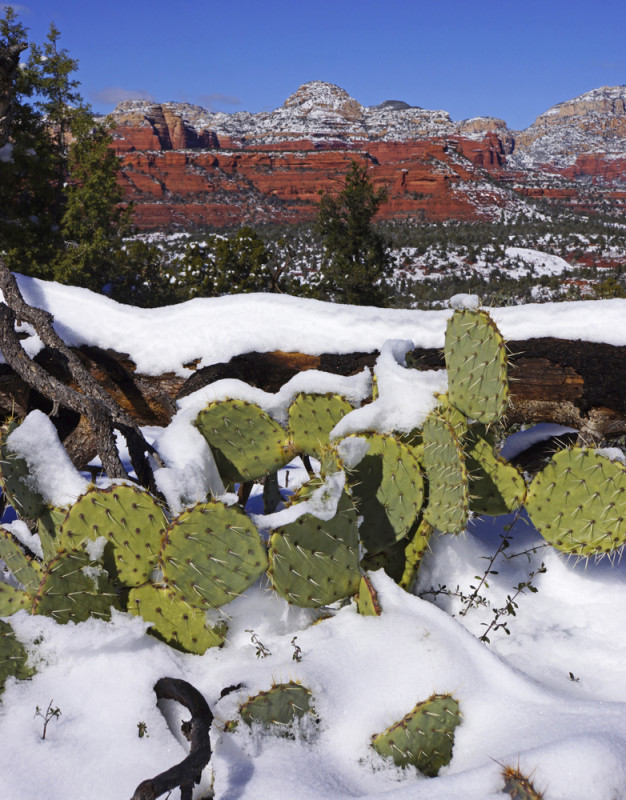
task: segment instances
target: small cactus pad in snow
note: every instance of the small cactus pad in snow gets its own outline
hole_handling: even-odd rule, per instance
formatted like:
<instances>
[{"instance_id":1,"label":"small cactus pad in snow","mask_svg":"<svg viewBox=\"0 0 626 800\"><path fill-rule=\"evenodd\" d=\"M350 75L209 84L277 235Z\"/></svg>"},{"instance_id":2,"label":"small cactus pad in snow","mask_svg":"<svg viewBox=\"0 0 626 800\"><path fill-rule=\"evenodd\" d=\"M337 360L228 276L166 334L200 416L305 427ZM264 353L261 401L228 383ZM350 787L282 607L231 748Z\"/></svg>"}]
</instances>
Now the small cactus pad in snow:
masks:
<instances>
[{"instance_id":1,"label":"small cactus pad in snow","mask_svg":"<svg viewBox=\"0 0 626 800\"><path fill-rule=\"evenodd\" d=\"M240 708L240 714L243 720L249 725L255 722L268 726L273 725L290 725L297 719L312 711L310 690L296 682L292 681L288 683L276 684L270 689L248 699Z\"/></svg>"},{"instance_id":2,"label":"small cactus pad in snow","mask_svg":"<svg viewBox=\"0 0 626 800\"><path fill-rule=\"evenodd\" d=\"M575 447L558 452L543 470L535 476L529 487L525 506L532 522L546 540L553 546L561 551L583 557L599 556L619 551L626 542L626 467L618 461L613 461L592 449Z\"/></svg>"},{"instance_id":3,"label":"small cactus pad in snow","mask_svg":"<svg viewBox=\"0 0 626 800\"><path fill-rule=\"evenodd\" d=\"M488 424L501 418L506 411L509 397L506 348L503 339L494 322L485 311L465 309L455 311L448 322L445 338L445 358L448 375L449 395L452 404L470 418Z\"/></svg>"},{"instance_id":4,"label":"small cactus pad in snow","mask_svg":"<svg viewBox=\"0 0 626 800\"><path fill-rule=\"evenodd\" d=\"M502 773L504 780L504 792L508 794L513 800L542 800L543 794L535 789L530 779L525 776L517 769L509 767L505 767Z\"/></svg>"},{"instance_id":5,"label":"small cactus pad in snow","mask_svg":"<svg viewBox=\"0 0 626 800\"><path fill-rule=\"evenodd\" d=\"M450 694L432 696L427 700L417 704L413 710L402 719L372 738L372 746L382 756L393 759L394 763L399 767L414 766L427 777L435 777L441 768L451 761L454 742L454 733L461 720L458 703Z\"/></svg>"},{"instance_id":6,"label":"small cactus pad in snow","mask_svg":"<svg viewBox=\"0 0 626 800\"><path fill-rule=\"evenodd\" d=\"M53 617L58 623L80 622L94 616L104 619L109 619L112 605L119 608L119 600L107 575L99 566L92 563L87 554L80 551L72 551L63 553L46 565L43 580L33 601L33 613Z\"/></svg>"}]
</instances>

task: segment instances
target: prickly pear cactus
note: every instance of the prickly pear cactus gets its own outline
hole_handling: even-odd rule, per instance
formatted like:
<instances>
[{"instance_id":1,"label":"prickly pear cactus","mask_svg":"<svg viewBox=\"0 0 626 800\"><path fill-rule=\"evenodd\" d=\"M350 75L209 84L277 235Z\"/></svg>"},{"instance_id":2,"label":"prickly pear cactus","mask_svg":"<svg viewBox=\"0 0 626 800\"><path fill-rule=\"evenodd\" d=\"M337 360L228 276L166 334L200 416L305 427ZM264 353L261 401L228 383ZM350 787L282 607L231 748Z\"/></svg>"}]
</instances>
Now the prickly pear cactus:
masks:
<instances>
[{"instance_id":1,"label":"prickly pear cactus","mask_svg":"<svg viewBox=\"0 0 626 800\"><path fill-rule=\"evenodd\" d=\"M414 534L405 548L405 564L403 574L399 581L400 586L410 592L415 581L423 557L428 549L431 537L433 533L433 527L423 519Z\"/></svg>"},{"instance_id":2,"label":"prickly pear cactus","mask_svg":"<svg viewBox=\"0 0 626 800\"><path fill-rule=\"evenodd\" d=\"M303 453L319 458L323 448L328 444L330 432L344 415L353 410L351 404L344 398L335 394L309 394L301 393L295 399L289 409L289 429L294 451Z\"/></svg>"},{"instance_id":3,"label":"prickly pear cactus","mask_svg":"<svg viewBox=\"0 0 626 800\"><path fill-rule=\"evenodd\" d=\"M377 752L384 757L393 759L394 763L399 767L414 766L427 777L435 777L441 768L451 762L455 730L461 721L458 702L450 694L432 696L427 700L417 704L411 712L383 732L372 737L372 745Z\"/></svg>"},{"instance_id":4,"label":"prickly pear cactus","mask_svg":"<svg viewBox=\"0 0 626 800\"><path fill-rule=\"evenodd\" d=\"M174 590L152 584L147 584L129 591L128 610L132 613L140 616L147 622L152 623L150 632L173 647L190 653L203 654L209 647L220 646L224 643L227 628L225 624L213 626L208 625L206 619L206 610L191 607Z\"/></svg>"},{"instance_id":5,"label":"prickly pear cactus","mask_svg":"<svg viewBox=\"0 0 626 800\"><path fill-rule=\"evenodd\" d=\"M353 595L358 591L361 574L359 568L357 514L349 497L344 493L338 504L336 516L328 521L322 521L308 514L301 516L294 522L276 530L270 538L269 551L269 575L274 589L288 602L301 607L320 607Z\"/></svg>"},{"instance_id":6,"label":"prickly pear cactus","mask_svg":"<svg viewBox=\"0 0 626 800\"><path fill-rule=\"evenodd\" d=\"M372 583L368 576L362 575L360 583L357 598L357 609L359 614L367 616L380 616L382 611L377 592L374 588Z\"/></svg>"},{"instance_id":7,"label":"prickly pear cactus","mask_svg":"<svg viewBox=\"0 0 626 800\"><path fill-rule=\"evenodd\" d=\"M525 776L517 769L509 767L503 768L504 787L503 791L507 793L513 800L542 800L543 794L535 789L530 779Z\"/></svg>"},{"instance_id":8,"label":"prickly pear cactus","mask_svg":"<svg viewBox=\"0 0 626 800\"><path fill-rule=\"evenodd\" d=\"M465 309L454 312L448 322L445 338L445 358L448 375L449 395L451 403L469 418L488 424L501 418L507 409L509 397L506 348L502 337L493 321L485 311Z\"/></svg>"},{"instance_id":9,"label":"prickly pear cactus","mask_svg":"<svg viewBox=\"0 0 626 800\"><path fill-rule=\"evenodd\" d=\"M162 509L153 497L146 491L130 485L114 485L107 489L92 488L78 499L68 512L59 532L57 546L62 549L80 549L101 537L112 543L115 568L120 579L126 586L138 586L147 582L157 562L162 538L166 528L166 520Z\"/></svg>"},{"instance_id":10,"label":"prickly pear cactus","mask_svg":"<svg viewBox=\"0 0 626 800\"><path fill-rule=\"evenodd\" d=\"M529 487L525 506L532 522L546 540L557 549L581 557L600 556L617 552L626 544L626 466L616 461L612 461L592 449L572 448L557 453L543 470L535 476Z\"/></svg>"},{"instance_id":11,"label":"prickly pear cactus","mask_svg":"<svg viewBox=\"0 0 626 800\"><path fill-rule=\"evenodd\" d=\"M41 565L35 560L26 555L20 546L8 531L0 529L0 557L5 563L7 567L16 580L22 585L27 592L34 594L37 590L42 578L42 572Z\"/></svg>"},{"instance_id":12,"label":"prickly pear cactus","mask_svg":"<svg viewBox=\"0 0 626 800\"><path fill-rule=\"evenodd\" d=\"M467 523L469 512L469 479L462 445L451 424L436 412L432 412L426 419L423 429L423 460L428 481L429 491L428 504L424 511L424 520L440 531L450 533L458 533L464 529Z\"/></svg>"},{"instance_id":13,"label":"prickly pear cactus","mask_svg":"<svg viewBox=\"0 0 626 800\"><path fill-rule=\"evenodd\" d=\"M295 454L286 432L281 426L259 407L246 401L232 399L210 403L199 415L195 424L208 442L214 455L218 469L223 480L231 483L256 480L285 466Z\"/></svg>"},{"instance_id":14,"label":"prickly pear cactus","mask_svg":"<svg viewBox=\"0 0 626 800\"><path fill-rule=\"evenodd\" d=\"M298 683L292 681L287 683L273 685L271 689L248 699L240 708L241 718L249 725L255 722L260 723L267 727L274 725L287 726L312 711L310 690Z\"/></svg>"},{"instance_id":15,"label":"prickly pear cactus","mask_svg":"<svg viewBox=\"0 0 626 800\"><path fill-rule=\"evenodd\" d=\"M111 607L120 608L119 599L105 571L91 561L86 553L79 551L63 552L46 566L42 581L33 600L32 609L33 613L52 616L58 623L79 622L94 616L104 619L110 619Z\"/></svg>"},{"instance_id":16,"label":"prickly pear cactus","mask_svg":"<svg viewBox=\"0 0 626 800\"><path fill-rule=\"evenodd\" d=\"M7 499L19 516L31 519L37 518L46 508L46 503L43 497L36 489L31 480L31 472L25 459L17 455L11 448L7 440L10 435L19 425L18 420L11 420L3 429L0 438L0 485Z\"/></svg>"},{"instance_id":17,"label":"prickly pear cactus","mask_svg":"<svg viewBox=\"0 0 626 800\"><path fill-rule=\"evenodd\" d=\"M369 450L362 460L348 474L348 479L358 512L363 517L359 530L360 539L370 553L381 552L405 536L413 524L422 506L424 487L420 466L412 450L406 445L391 436L372 433L358 437L368 442Z\"/></svg>"},{"instance_id":18,"label":"prickly pear cactus","mask_svg":"<svg viewBox=\"0 0 626 800\"><path fill-rule=\"evenodd\" d=\"M495 516L506 514L519 508L524 502L526 495L526 485L523 477L519 470L497 455L491 444L473 430L464 439L464 447L466 455L466 464L470 479L469 486L472 511L477 514Z\"/></svg>"},{"instance_id":19,"label":"prickly pear cactus","mask_svg":"<svg viewBox=\"0 0 626 800\"><path fill-rule=\"evenodd\" d=\"M22 609L30 611L32 604L32 597L23 590L7 583L0 583L0 617L8 617Z\"/></svg>"},{"instance_id":20,"label":"prickly pear cactus","mask_svg":"<svg viewBox=\"0 0 626 800\"><path fill-rule=\"evenodd\" d=\"M166 585L174 589L190 606L206 608L220 607L244 593L262 574L267 566L267 553L256 528L247 515L236 506L227 506L217 501L197 505L178 516L172 523L167 531L161 553L160 564Z\"/></svg>"},{"instance_id":21,"label":"prickly pear cactus","mask_svg":"<svg viewBox=\"0 0 626 800\"><path fill-rule=\"evenodd\" d=\"M6 622L0 619L0 693L3 692L6 681L10 677L14 677L21 681L33 676L34 670L27 665L28 654L26 650L16 637L12 627Z\"/></svg>"}]
</instances>

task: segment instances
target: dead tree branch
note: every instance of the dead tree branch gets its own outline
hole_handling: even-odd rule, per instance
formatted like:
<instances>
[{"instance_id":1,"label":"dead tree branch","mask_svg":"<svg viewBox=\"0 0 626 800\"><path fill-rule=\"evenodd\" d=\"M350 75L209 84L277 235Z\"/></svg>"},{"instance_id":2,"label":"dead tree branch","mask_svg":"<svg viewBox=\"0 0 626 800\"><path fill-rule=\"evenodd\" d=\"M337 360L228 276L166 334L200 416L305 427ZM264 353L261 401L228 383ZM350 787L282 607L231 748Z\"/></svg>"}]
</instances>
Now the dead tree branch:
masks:
<instances>
[{"instance_id":1,"label":"dead tree branch","mask_svg":"<svg viewBox=\"0 0 626 800\"><path fill-rule=\"evenodd\" d=\"M154 800L168 791L180 786L181 800L191 800L194 785L200 782L202 772L211 759L211 746L209 732L213 719L213 715L207 702L198 690L184 680L165 677L157 681L154 690L158 699L169 699L177 701L188 709L192 716L190 721L182 724L183 732L190 742L190 753L182 762L150 779L142 782L136 789L131 800Z\"/></svg>"}]
</instances>

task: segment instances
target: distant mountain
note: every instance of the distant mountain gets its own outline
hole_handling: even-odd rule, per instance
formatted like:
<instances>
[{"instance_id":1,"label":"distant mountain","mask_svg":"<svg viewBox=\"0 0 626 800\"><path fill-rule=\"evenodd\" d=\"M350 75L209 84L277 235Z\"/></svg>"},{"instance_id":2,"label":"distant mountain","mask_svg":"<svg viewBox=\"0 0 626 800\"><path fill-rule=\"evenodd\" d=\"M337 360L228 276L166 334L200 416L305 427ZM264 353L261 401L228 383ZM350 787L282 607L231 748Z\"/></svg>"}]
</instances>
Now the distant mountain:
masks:
<instances>
[{"instance_id":1,"label":"distant mountain","mask_svg":"<svg viewBox=\"0 0 626 800\"><path fill-rule=\"evenodd\" d=\"M510 130L502 119L481 117L454 122L447 111L422 109L394 99L366 108L337 85L314 80L298 88L279 109L269 112L212 112L188 103L151 103L144 100L126 101L115 107L115 149L121 157L121 181L128 199L134 202L138 227L149 228L237 225L245 222L294 221L313 216L320 190L333 189L353 158L367 162L374 182L389 186L389 201L381 212L382 217L477 220L499 218L502 213L524 210L529 198L539 198L578 210L622 213L626 199L626 86L600 88L548 109L525 131Z\"/></svg>"}]
</instances>

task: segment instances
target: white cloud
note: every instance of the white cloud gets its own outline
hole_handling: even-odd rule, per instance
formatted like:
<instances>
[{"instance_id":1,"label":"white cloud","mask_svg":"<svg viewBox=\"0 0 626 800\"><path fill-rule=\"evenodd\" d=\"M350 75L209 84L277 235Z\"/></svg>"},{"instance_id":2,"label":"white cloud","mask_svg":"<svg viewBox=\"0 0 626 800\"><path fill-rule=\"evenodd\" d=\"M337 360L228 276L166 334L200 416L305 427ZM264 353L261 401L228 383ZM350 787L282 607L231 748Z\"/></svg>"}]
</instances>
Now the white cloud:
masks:
<instances>
[{"instance_id":1,"label":"white cloud","mask_svg":"<svg viewBox=\"0 0 626 800\"><path fill-rule=\"evenodd\" d=\"M146 90L135 90L118 87L106 87L90 94L94 102L106 104L116 104L126 100L131 100L140 99L154 101L156 100L155 96Z\"/></svg>"},{"instance_id":2,"label":"white cloud","mask_svg":"<svg viewBox=\"0 0 626 800\"><path fill-rule=\"evenodd\" d=\"M214 94L200 95L198 97L198 102L209 110L214 111L219 109L217 108L224 105L237 106L241 104L241 102L239 98L235 96L227 95L220 93L212 93Z\"/></svg>"}]
</instances>

